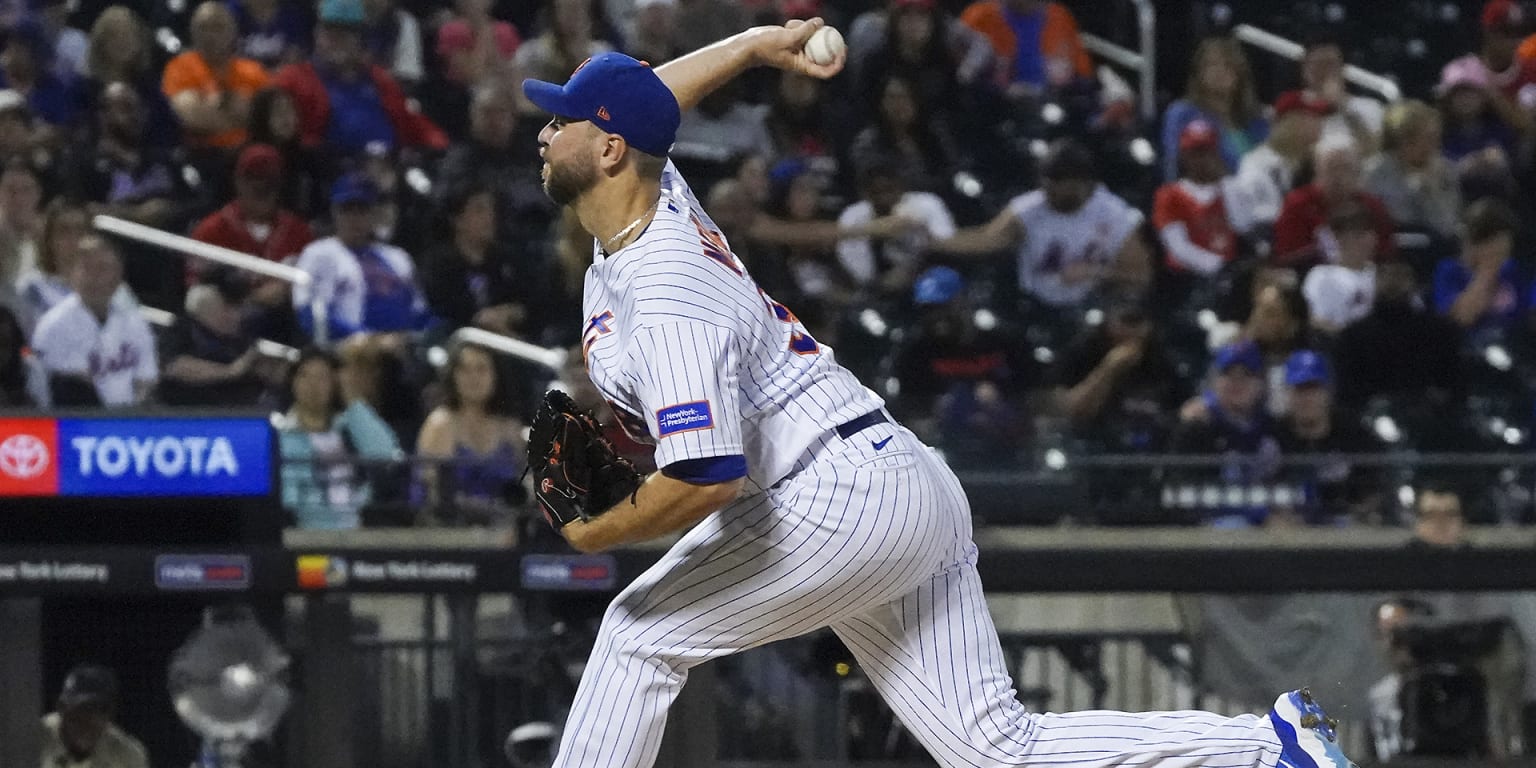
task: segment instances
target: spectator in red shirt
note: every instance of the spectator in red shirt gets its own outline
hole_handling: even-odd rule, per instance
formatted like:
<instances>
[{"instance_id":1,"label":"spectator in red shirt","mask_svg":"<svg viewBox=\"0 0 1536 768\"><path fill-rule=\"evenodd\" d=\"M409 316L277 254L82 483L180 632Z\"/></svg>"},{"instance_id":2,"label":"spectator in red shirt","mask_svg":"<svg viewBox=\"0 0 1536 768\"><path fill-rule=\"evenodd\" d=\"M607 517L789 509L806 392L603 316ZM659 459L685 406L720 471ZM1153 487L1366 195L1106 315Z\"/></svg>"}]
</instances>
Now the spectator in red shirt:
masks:
<instances>
[{"instance_id":1,"label":"spectator in red shirt","mask_svg":"<svg viewBox=\"0 0 1536 768\"><path fill-rule=\"evenodd\" d=\"M323 145L345 157L359 157L370 144L381 143L387 147L421 147L431 149L447 149L447 136L431 121L408 105L398 81L386 70L371 63L362 39L364 13L360 0L323 0L320 5L314 55L311 61L286 66L275 78L275 83L291 94L299 119L301 144L308 149ZM333 102L332 93L345 94L344 100Z\"/></svg>"},{"instance_id":2,"label":"spectator in red shirt","mask_svg":"<svg viewBox=\"0 0 1536 768\"><path fill-rule=\"evenodd\" d=\"M1154 202L1153 223L1165 248L1167 267L1175 273L1193 273L1206 276L1214 274L1237 255L1238 238L1228 214L1222 181L1225 169L1217 128L1207 121L1196 120L1182 130L1179 146L1182 175L1178 180L1166 183L1157 190Z\"/></svg>"},{"instance_id":3,"label":"spectator in red shirt","mask_svg":"<svg viewBox=\"0 0 1536 768\"><path fill-rule=\"evenodd\" d=\"M284 171L282 159L275 148L264 144L255 144L246 147L241 153L235 167L235 199L200 222L191 235L200 241L259 256L272 261L283 262L296 255L314 238L309 226L303 219L279 206L277 191L281 184Z\"/></svg>"},{"instance_id":4,"label":"spectator in red shirt","mask_svg":"<svg viewBox=\"0 0 1536 768\"><path fill-rule=\"evenodd\" d=\"M303 219L279 205L278 196L282 185L283 165L280 154L271 145L253 144L242 150L235 168L235 198L222 208L203 219L192 232L193 239L279 262L289 261L314 239L310 227ZM262 335L287 336L291 302L288 284L278 280L251 277L241 288L249 291L242 311ZM223 282L233 278L208 269L211 264L189 264L189 282Z\"/></svg>"},{"instance_id":5,"label":"spectator in red shirt","mask_svg":"<svg viewBox=\"0 0 1536 768\"><path fill-rule=\"evenodd\" d=\"M1275 265L1304 270L1316 264L1335 261L1336 246L1326 226L1333 209L1344 202L1355 201L1364 206L1379 233L1375 256L1377 261L1387 260L1395 254L1393 220L1380 200L1363 189L1362 160L1353 141L1339 137L1329 137L1319 143L1314 153L1315 180L1288 193L1276 224L1272 261Z\"/></svg>"}]
</instances>

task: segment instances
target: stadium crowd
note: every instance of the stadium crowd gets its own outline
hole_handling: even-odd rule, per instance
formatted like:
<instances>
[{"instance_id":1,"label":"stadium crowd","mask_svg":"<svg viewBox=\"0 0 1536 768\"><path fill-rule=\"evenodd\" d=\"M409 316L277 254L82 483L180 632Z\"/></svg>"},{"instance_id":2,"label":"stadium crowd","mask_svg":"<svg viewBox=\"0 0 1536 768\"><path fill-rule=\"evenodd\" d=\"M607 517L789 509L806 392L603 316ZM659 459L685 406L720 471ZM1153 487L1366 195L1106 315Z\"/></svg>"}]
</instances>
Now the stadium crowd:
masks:
<instances>
[{"instance_id":1,"label":"stadium crowd","mask_svg":"<svg viewBox=\"0 0 1536 768\"><path fill-rule=\"evenodd\" d=\"M1536 38L1519 3L1491 0L1475 11L1479 47L1443 63L1438 82L1402 83L1410 98L1389 104L1347 89L1343 69L1361 53L1326 33L1307 39L1300 65L1263 93L1241 45L1221 34L1194 44L1186 83L1147 125L1133 90L1088 55L1072 3L1035 0L557 0L499 5L489 0L237 0L119 5L34 0L0 21L0 401L11 407L219 406L271 409L282 437L284 502L304 527L354 527L364 522L508 524L520 503L523 423L549 373L449 339L466 326L561 348L578 341L581 284L592 241L542 193L537 136L546 119L520 95L523 76L562 81L590 55L616 48L656 64L755 24L823 14L848 36L848 70L831 82L758 71L686 114L671 156L754 278L890 402L891 410L964 468L1028 470L1074 458L1130 457L1127 468L1088 475L1099 509L1157 507L1164 514L1105 518L1246 525L1388 521L1399 474L1340 459L1294 463L1289 458L1392 451L1519 452L1536 428L1536 301L1526 216L1536 162ZM102 213L298 267L312 278L300 287L91 233L90 218ZM1483 493L1473 516L1508 521L1536 516L1530 501ZM558 379L587 404L611 416L582 374L579 352ZM1516 469L1490 467L1479 486L1518 486ZM1157 465L1164 454L1210 454L1209 465ZM174 323L151 327L142 308L174 310ZM295 360L269 354L259 339L304 350ZM613 425L613 436L644 465L645 449ZM390 464L404 454L429 460L419 473Z\"/></svg>"}]
</instances>

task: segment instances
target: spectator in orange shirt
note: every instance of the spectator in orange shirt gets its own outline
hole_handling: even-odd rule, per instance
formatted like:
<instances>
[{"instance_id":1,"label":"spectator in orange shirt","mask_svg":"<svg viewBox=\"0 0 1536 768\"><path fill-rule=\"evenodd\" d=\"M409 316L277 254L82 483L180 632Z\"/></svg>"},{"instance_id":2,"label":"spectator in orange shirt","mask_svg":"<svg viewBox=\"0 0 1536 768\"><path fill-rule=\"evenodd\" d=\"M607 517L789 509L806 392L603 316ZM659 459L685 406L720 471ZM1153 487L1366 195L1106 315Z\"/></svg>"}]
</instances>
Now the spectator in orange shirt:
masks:
<instances>
[{"instance_id":1,"label":"spectator in orange shirt","mask_svg":"<svg viewBox=\"0 0 1536 768\"><path fill-rule=\"evenodd\" d=\"M237 30L235 20L224 4L210 0L197 7L191 22L192 49L177 56L166 64L161 85L183 127L186 143L193 148L233 149L247 140L247 116L252 96L269 82L268 74L257 61L236 56Z\"/></svg>"},{"instance_id":2,"label":"spectator in orange shirt","mask_svg":"<svg viewBox=\"0 0 1536 768\"><path fill-rule=\"evenodd\" d=\"M1074 81L1093 78L1092 63L1083 45L1076 20L1068 9L1060 3L1043 0L977 0L963 11L960 21L989 39L1001 63L1000 79L1012 93L1033 92L1059 88Z\"/></svg>"},{"instance_id":3,"label":"spectator in orange shirt","mask_svg":"<svg viewBox=\"0 0 1536 768\"><path fill-rule=\"evenodd\" d=\"M1176 181L1166 183L1157 190L1154 203L1153 223L1165 248L1167 267L1176 274L1191 273L1203 276L1213 275L1237 256L1238 239L1227 210L1222 181L1226 167L1220 153L1220 137L1216 127L1205 121L1195 121L1186 126L1182 133L1179 145L1182 176Z\"/></svg>"}]
</instances>

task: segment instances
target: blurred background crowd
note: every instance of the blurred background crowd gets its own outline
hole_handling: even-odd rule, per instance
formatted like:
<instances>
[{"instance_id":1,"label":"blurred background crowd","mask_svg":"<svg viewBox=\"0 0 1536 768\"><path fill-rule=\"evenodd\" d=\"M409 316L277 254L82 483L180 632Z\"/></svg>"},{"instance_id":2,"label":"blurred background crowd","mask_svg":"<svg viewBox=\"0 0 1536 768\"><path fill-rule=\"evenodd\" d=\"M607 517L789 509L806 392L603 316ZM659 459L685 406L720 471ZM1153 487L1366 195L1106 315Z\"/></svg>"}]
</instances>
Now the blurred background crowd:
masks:
<instances>
[{"instance_id":1,"label":"blurred background crowd","mask_svg":"<svg viewBox=\"0 0 1536 768\"><path fill-rule=\"evenodd\" d=\"M109 5L101 0L12 0L0 7L0 395L8 407L206 407L271 409L282 437L284 502L301 527L478 523L517 529L524 427L532 400L553 380L611 419L575 356L559 376L454 338L466 326L557 348L576 343L590 238L542 193L536 137L547 119L520 96L522 77L562 81L589 55L617 48L656 65L752 25L822 14L848 37L848 69L830 82L760 70L730 85L685 116L672 156L753 276L960 469L1002 471L1024 484L1040 473L1080 471L1078 514L1097 522L1279 525L1397 522L1404 489L1434 481L1459 483L1474 521L1536 520L1528 466L1495 460L1440 475L1360 455L1522 454L1536 429L1536 286L1529 212L1536 155L1536 19L1512 0L1407 3L1392 29L1372 28L1367 4L1187 2L1161 11L1155 106L1087 52L1082 33L1133 38L1135 14L1108 0L324 0L208 0ZM297 267L312 278L301 287L91 233L101 213ZM1243 47L1229 32L1242 21L1301 41L1299 63ZM1346 85L1347 63L1391 75L1405 96L1389 104ZM613 428L614 437L644 465L646 449Z\"/></svg>"}]
</instances>

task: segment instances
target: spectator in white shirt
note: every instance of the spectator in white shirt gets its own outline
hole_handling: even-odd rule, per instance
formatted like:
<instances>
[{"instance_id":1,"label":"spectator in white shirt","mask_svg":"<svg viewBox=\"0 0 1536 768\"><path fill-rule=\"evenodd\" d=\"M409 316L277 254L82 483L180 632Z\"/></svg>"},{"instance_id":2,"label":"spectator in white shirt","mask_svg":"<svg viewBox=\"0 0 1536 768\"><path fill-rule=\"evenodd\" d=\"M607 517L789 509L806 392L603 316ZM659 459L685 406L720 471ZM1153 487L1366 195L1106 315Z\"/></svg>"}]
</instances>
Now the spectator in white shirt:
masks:
<instances>
[{"instance_id":1,"label":"spectator in white shirt","mask_svg":"<svg viewBox=\"0 0 1536 768\"><path fill-rule=\"evenodd\" d=\"M845 208L838 220L840 230L849 230L872 223L877 217L894 215L915 221L921 225L903 236L882 240L867 237L844 239L837 245L837 259L858 288L888 298L909 294L930 242L950 238L957 231L952 215L940 198L930 193L908 190L902 170L889 162L874 162L861 171L860 186L862 199Z\"/></svg>"},{"instance_id":2,"label":"spectator in white shirt","mask_svg":"<svg viewBox=\"0 0 1536 768\"><path fill-rule=\"evenodd\" d=\"M1369 314L1374 304L1376 277L1374 258L1378 237L1372 217L1362 204L1347 203L1336 208L1330 216L1328 226L1333 235L1330 247L1337 252L1328 255L1328 262L1314 267L1308 272L1301 288L1307 301L1312 326L1323 333L1334 334Z\"/></svg>"},{"instance_id":3,"label":"spectator in white shirt","mask_svg":"<svg viewBox=\"0 0 1536 768\"><path fill-rule=\"evenodd\" d=\"M137 311L112 300L122 282L122 265L116 249L100 236L83 236L72 270L71 280L75 293L42 315L31 342L53 384L55 405L80 404L71 396L60 397L59 392L72 385L92 387L101 404L109 406L130 406L144 403L158 380L158 367L155 344L148 325Z\"/></svg>"},{"instance_id":4,"label":"spectator in white shirt","mask_svg":"<svg viewBox=\"0 0 1536 768\"><path fill-rule=\"evenodd\" d=\"M1266 142L1243 156L1237 171L1235 188L1255 225L1272 226L1278 217L1286 195L1293 189L1295 177L1304 162L1311 154L1321 135L1323 120L1330 108L1323 102L1305 98L1298 90L1281 95L1274 105L1274 116L1269 137Z\"/></svg>"},{"instance_id":5,"label":"spectator in white shirt","mask_svg":"<svg viewBox=\"0 0 1536 768\"><path fill-rule=\"evenodd\" d=\"M424 296L416 282L413 260L403 249L374 240L374 225L377 218L378 189L368 177L357 171L338 179L330 193L336 235L313 242L299 254L296 266L311 275L312 282L293 287L293 300L301 326L308 333L321 334L334 341L361 332L391 333L423 330L431 320ZM325 307L325 328L319 328L314 310L317 304Z\"/></svg>"},{"instance_id":6,"label":"spectator in white shirt","mask_svg":"<svg viewBox=\"0 0 1536 768\"><path fill-rule=\"evenodd\" d=\"M1014 249L1020 290L1040 304L1055 308L1081 308L1093 293L1107 289L1141 293L1152 283L1151 254L1139 232L1145 216L1101 183L1091 150L1073 139L1061 139L1048 152L1041 164L1042 188L1015 197L988 224L958 230L954 236L933 244L936 251L958 255L998 253Z\"/></svg>"}]
</instances>

